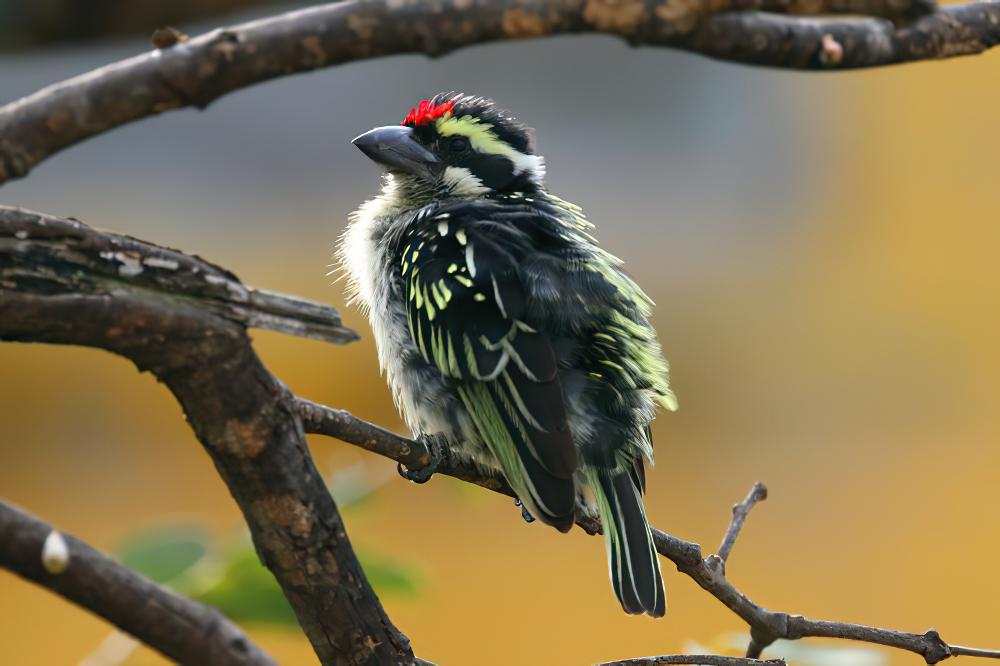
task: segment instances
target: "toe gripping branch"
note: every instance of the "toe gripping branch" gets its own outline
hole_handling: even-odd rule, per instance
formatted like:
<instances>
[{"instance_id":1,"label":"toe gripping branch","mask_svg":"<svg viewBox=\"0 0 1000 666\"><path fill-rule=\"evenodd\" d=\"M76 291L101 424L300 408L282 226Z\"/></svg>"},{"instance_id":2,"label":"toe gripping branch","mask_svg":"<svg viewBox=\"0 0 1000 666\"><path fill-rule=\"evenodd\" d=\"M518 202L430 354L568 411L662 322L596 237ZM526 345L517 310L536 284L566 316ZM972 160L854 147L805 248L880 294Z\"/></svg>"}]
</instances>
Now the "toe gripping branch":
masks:
<instances>
[{"instance_id":1,"label":"toe gripping branch","mask_svg":"<svg viewBox=\"0 0 1000 666\"><path fill-rule=\"evenodd\" d=\"M437 470L442 461L442 456L440 448L441 445L434 436L420 435L415 439L425 446L429 453L429 462L423 467L416 469L409 469L401 463L397 463L397 470L400 476L408 480L418 484L426 483L433 475Z\"/></svg>"}]
</instances>

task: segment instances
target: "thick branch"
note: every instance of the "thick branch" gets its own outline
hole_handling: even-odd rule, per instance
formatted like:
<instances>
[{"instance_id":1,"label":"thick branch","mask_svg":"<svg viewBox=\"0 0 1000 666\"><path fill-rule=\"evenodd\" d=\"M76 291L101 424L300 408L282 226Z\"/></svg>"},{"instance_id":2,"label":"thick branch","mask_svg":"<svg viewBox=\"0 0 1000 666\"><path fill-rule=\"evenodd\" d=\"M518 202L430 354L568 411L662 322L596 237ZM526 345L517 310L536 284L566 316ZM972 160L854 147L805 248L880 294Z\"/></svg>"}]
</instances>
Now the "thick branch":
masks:
<instances>
[{"instance_id":1,"label":"thick branch","mask_svg":"<svg viewBox=\"0 0 1000 666\"><path fill-rule=\"evenodd\" d=\"M601 33L619 36L634 45L672 47L728 61L801 69L836 69L874 66L979 53L1000 43L1000 3L990 0L942 8L901 29L885 18L809 19L733 10L762 9L792 12L862 11L879 15L917 15L933 7L930 0L578 0L519 0L501 3L494 0L358 0L324 5L212 32L165 49L158 49L56 84L0 109L0 182L24 176L46 157L89 137L148 116L187 106L204 107L229 92L280 76L386 55L414 53L438 56L479 43L577 33Z\"/></svg>"},{"instance_id":2,"label":"thick branch","mask_svg":"<svg viewBox=\"0 0 1000 666\"><path fill-rule=\"evenodd\" d=\"M5 502L0 500L0 566L40 585L96 614L170 658L181 663L210 663L222 666L272 666L277 663L247 638L238 627L216 610L162 587L111 559L73 536L57 533L53 538L62 540L66 547L56 546L59 552L48 556L48 564L43 563L43 549L54 529L39 519Z\"/></svg>"},{"instance_id":3,"label":"thick branch","mask_svg":"<svg viewBox=\"0 0 1000 666\"><path fill-rule=\"evenodd\" d=\"M323 663L413 663L408 641L391 623L366 579L347 537L342 519L310 456L291 393L266 370L254 352L244 327L250 323L273 324L273 314L286 321L302 315L304 327L282 325L282 329L311 335L320 329L327 340L349 340L353 334L341 327L333 310L273 295L257 300L234 276L202 260L136 240L97 231L79 223L0 206L0 340L87 345L121 354L152 373L173 392L243 513L262 561L274 574Z\"/></svg>"},{"instance_id":4,"label":"thick branch","mask_svg":"<svg viewBox=\"0 0 1000 666\"><path fill-rule=\"evenodd\" d=\"M66 220L16 208L0 207L0 251L3 255L0 289L15 290L26 288L43 294L75 293L83 295L100 295L115 285L136 294L143 293L177 306L190 306L204 312L206 323L217 317L242 326L261 328L341 344L357 340L357 334L341 324L339 314L329 306L245 286L231 273L199 258L122 235L98 232L72 219Z\"/></svg>"},{"instance_id":5,"label":"thick branch","mask_svg":"<svg viewBox=\"0 0 1000 666\"><path fill-rule=\"evenodd\" d=\"M762 650L779 638L791 640L809 637L823 637L849 639L901 649L921 655L929 665L950 657L960 655L1000 658L1000 652L948 645L935 630L917 634L848 623L817 620L766 609L743 594L726 578L722 558L718 555L703 556L700 546L652 528L654 543L659 553L673 562L680 571L691 578L749 625L753 641L747 657L758 658ZM430 454L422 442L405 438L368 423L348 413L299 399L297 404L307 431L338 438L410 466L429 459ZM510 487L501 480L482 474L470 466L457 463L446 454L436 472L458 478L513 497ZM731 549L739 530L736 518L741 515L743 519L749 510L767 492L759 481L744 501L734 507L734 519L723 542ZM577 525L591 534L601 533L600 519L592 513L577 516Z\"/></svg>"}]
</instances>

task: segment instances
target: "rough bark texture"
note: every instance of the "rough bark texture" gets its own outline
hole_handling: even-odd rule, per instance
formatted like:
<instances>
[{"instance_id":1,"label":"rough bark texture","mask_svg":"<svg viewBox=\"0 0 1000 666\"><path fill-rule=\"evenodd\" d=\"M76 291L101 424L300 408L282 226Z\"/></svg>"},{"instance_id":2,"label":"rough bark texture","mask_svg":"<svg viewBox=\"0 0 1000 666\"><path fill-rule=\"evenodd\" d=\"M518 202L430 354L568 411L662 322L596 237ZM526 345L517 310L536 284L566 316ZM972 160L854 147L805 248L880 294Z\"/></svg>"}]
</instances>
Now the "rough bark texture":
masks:
<instances>
[{"instance_id":1,"label":"rough bark texture","mask_svg":"<svg viewBox=\"0 0 1000 666\"><path fill-rule=\"evenodd\" d=\"M266 370L254 352L245 331L245 308L232 306L229 296L246 290L233 275L200 259L125 237L99 232L79 223L0 206L0 340L96 346L123 355L158 378L172 391L243 513L261 559L277 579L323 664L413 663L408 639L392 625L363 573L346 534L341 517L310 456L292 394ZM352 333L337 326L323 328L331 339L349 340ZM327 308L323 320L329 325L337 315Z\"/></svg>"},{"instance_id":2,"label":"rough bark texture","mask_svg":"<svg viewBox=\"0 0 1000 666\"><path fill-rule=\"evenodd\" d=\"M0 565L93 612L173 660L186 664L209 663L221 666L276 666L276 662L250 641L239 628L218 611L163 587L125 567L76 538L65 534L61 535L68 548L64 569L56 574L43 564L43 547L53 528L35 517L0 500Z\"/></svg>"},{"instance_id":3,"label":"rough bark texture","mask_svg":"<svg viewBox=\"0 0 1000 666\"><path fill-rule=\"evenodd\" d=\"M417 53L436 57L473 44L574 33L603 33L621 37L634 45L673 47L728 61L800 69L846 69L979 53L1000 43L1000 4L995 0L945 7L932 12L931 0L559 0L515 0L361 0L324 5L220 30L119 62L51 86L0 109L0 182L24 176L43 159L79 141L141 118L186 106L203 108L222 95L272 78L384 55ZM744 10L757 8L790 13L859 12L896 18L922 16L908 26L898 27L887 18L813 19Z\"/></svg>"}]
</instances>

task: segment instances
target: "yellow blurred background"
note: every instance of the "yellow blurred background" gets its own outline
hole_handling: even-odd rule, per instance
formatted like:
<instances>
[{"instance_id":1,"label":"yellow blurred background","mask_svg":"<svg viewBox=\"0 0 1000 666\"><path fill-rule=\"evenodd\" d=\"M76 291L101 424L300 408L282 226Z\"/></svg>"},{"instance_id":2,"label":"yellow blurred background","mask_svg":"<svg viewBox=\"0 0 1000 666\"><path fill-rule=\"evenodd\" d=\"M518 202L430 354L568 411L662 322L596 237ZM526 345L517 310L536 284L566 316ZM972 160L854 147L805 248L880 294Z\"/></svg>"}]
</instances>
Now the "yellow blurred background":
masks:
<instances>
[{"instance_id":1,"label":"yellow blurred background","mask_svg":"<svg viewBox=\"0 0 1000 666\"><path fill-rule=\"evenodd\" d=\"M344 348L255 331L256 347L272 371L299 394L400 430L366 324L324 273L348 212L377 190L377 172L348 142L369 127L398 121L412 103L443 89L489 94L537 129L553 191L587 209L604 245L622 258L658 304L654 320L669 359L681 409L656 421L657 466L649 478L647 510L655 526L713 550L720 539L733 504L760 478L772 494L752 515L730 561L729 576L747 595L775 610L922 632L933 625L950 642L1000 648L993 558L1000 547L1000 379L998 122L1000 54L862 72L802 74L748 68L666 51L636 50L610 38L580 37L478 47L435 61L407 56L361 63L271 83L227 97L205 112L175 112L99 137L43 164L30 178L3 186L0 202L44 210L190 251L230 268L249 284L332 303L365 339ZM386 596L385 607L421 657L445 664L575 664L685 650L693 642L717 648L722 635L745 628L729 611L666 563L668 615L659 621L622 615L609 586L600 539L525 524L508 499L437 477L424 487L393 479L345 519L354 544L408 564L420 578L416 596ZM0 344L0 495L109 552L140 528L177 521L204 524L222 536L239 529L239 512L167 390L120 358L95 350ZM106 623L0 570L0 663L24 666L79 663L109 633ZM0 56L0 102L145 48L139 37L40 48ZM362 463L373 480L391 472L391 464L333 440L314 438L311 451L324 471ZM316 664L306 640L296 631L246 625L248 632L284 664ZM885 652L872 664L918 664L919 656ZM143 649L128 664L164 663Z\"/></svg>"}]
</instances>

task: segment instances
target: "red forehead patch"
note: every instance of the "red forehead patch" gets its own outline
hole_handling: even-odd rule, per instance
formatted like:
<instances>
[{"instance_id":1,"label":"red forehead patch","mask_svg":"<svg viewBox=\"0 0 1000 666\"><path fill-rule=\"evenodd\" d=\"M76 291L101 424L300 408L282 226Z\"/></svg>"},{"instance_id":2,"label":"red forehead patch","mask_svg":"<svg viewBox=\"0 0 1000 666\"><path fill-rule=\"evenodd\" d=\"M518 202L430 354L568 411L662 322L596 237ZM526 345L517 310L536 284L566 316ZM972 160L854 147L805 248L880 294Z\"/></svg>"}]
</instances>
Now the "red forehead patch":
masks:
<instances>
[{"instance_id":1,"label":"red forehead patch","mask_svg":"<svg viewBox=\"0 0 1000 666\"><path fill-rule=\"evenodd\" d=\"M428 124L440 117L451 111L455 102L452 100L436 105L429 100L422 100L417 107L411 109L411 110L401 124L404 125L416 126Z\"/></svg>"}]
</instances>

